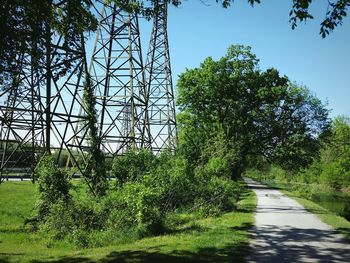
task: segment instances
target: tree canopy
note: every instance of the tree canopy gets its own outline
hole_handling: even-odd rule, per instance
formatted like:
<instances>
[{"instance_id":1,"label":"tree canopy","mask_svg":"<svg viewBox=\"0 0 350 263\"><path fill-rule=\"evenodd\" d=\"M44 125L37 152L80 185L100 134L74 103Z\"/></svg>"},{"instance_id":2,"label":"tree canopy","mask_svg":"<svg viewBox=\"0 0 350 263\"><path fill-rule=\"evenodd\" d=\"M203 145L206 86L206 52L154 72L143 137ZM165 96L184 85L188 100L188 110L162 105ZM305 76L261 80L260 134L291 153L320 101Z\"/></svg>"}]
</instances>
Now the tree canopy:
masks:
<instances>
[{"instance_id":1,"label":"tree canopy","mask_svg":"<svg viewBox=\"0 0 350 263\"><path fill-rule=\"evenodd\" d=\"M259 69L258 60L249 47L237 45L229 47L227 54L216 62L210 56L197 68L187 70L179 76L178 87L179 96L177 102L182 112L179 117L180 127L180 137L185 146L187 152L192 159L199 159L200 148L204 148L214 135L222 132L229 146L234 152L236 166L233 170L237 174L245 165L249 156L262 156L268 160L289 169L304 167L311 163L313 157L319 150L318 136L329 128L328 112L323 103L306 88L292 82L285 76L281 76L277 70L272 68L265 71Z\"/></svg>"}]
</instances>

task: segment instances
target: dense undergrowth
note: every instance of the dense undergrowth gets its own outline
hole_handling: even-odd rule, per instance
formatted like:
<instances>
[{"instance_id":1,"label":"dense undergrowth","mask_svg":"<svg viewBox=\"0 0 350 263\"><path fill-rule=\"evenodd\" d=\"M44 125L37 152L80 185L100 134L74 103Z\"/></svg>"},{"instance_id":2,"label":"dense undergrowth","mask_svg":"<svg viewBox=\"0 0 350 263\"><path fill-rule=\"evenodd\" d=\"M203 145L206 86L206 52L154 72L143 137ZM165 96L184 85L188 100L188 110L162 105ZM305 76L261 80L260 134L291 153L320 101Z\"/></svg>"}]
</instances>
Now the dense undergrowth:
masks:
<instances>
[{"instance_id":1,"label":"dense undergrowth","mask_svg":"<svg viewBox=\"0 0 350 263\"><path fill-rule=\"evenodd\" d=\"M72 185L67 174L55 166L53 156L44 156L38 164L35 170L38 192L38 197L32 217L27 219L27 223L31 225L33 230L47 236L49 246L53 244L58 240L65 240L74 244L79 247L95 247L118 242L127 236L128 240L135 240L143 237L162 234L168 230L176 213L181 212L192 212L202 217L217 216L224 212L234 210L243 188L240 183L230 180L229 163L223 158L211 157L205 165L196 165L190 164L180 155L176 156L166 151L158 156L154 155L151 151L145 150L131 151L114 159L111 174L113 178L109 183L109 188L104 196L93 196L86 186L82 188Z\"/></svg>"},{"instance_id":2,"label":"dense undergrowth","mask_svg":"<svg viewBox=\"0 0 350 263\"><path fill-rule=\"evenodd\" d=\"M68 240L50 240L46 233L33 231L23 225L24 218L29 217L37 196L36 187L29 182L5 182L0 189L0 197L2 201L0 205L0 262L123 262L233 262L242 262L249 240L248 230L254 221L253 214L256 202L255 195L250 191L244 190L235 210L215 217L204 217L198 212L175 211L168 214L165 220L166 231L160 235L135 240L129 231L123 232L116 232L112 242L106 245L92 248L80 248ZM73 193L86 194L86 185L77 179L72 182L72 187L76 189Z\"/></svg>"}]
</instances>

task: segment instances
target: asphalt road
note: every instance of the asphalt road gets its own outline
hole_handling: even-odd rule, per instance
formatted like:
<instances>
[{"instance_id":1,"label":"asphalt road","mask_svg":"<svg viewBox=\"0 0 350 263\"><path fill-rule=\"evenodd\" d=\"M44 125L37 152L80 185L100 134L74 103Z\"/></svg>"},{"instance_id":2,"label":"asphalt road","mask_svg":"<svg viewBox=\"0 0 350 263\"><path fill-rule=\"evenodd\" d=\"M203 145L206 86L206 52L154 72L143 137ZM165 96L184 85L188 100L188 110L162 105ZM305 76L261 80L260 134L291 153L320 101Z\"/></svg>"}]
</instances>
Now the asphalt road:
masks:
<instances>
[{"instance_id":1,"label":"asphalt road","mask_svg":"<svg viewBox=\"0 0 350 263\"><path fill-rule=\"evenodd\" d=\"M308 212L298 203L277 190L270 189L250 179L246 178L247 183L257 195L258 201L255 219L255 225L251 231L252 240L250 244L250 252L246 262L350 262L350 245L342 236L338 234L328 225L324 223L313 214Z\"/></svg>"}]
</instances>

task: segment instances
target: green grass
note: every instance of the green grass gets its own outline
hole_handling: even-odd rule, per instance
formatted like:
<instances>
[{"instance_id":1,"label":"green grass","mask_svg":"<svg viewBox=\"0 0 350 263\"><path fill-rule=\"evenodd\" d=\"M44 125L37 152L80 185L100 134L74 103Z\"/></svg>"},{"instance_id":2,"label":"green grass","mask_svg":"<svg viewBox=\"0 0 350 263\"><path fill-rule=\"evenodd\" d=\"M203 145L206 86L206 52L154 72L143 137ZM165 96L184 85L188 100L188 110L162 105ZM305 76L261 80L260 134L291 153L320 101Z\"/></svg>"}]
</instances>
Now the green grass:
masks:
<instances>
[{"instance_id":1,"label":"green grass","mask_svg":"<svg viewBox=\"0 0 350 263\"><path fill-rule=\"evenodd\" d=\"M65 242L56 243L48 249L45 238L33 232L23 226L24 219L29 216L34 205L35 199L34 186L29 182L6 182L0 186L0 262L45 262L49 261L64 262L170 262L242 262L248 247L249 238L248 231L254 221L253 214L256 204L256 198L253 192L247 191L242 197L237 210L215 218L200 219L193 214L186 214L178 215L180 223L170 232L161 236L146 238L127 244L119 244L103 247L87 249L78 249Z\"/></svg>"}]
</instances>

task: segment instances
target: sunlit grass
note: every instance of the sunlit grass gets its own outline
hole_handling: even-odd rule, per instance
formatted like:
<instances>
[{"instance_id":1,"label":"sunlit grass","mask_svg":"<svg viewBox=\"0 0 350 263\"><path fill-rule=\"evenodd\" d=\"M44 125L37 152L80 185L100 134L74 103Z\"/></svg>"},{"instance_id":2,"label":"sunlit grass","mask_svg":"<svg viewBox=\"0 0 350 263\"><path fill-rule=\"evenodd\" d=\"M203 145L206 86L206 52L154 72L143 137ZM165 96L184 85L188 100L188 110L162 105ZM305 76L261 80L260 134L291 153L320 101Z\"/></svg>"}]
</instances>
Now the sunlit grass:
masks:
<instances>
[{"instance_id":1,"label":"sunlit grass","mask_svg":"<svg viewBox=\"0 0 350 263\"><path fill-rule=\"evenodd\" d=\"M178 224L174 224L173 228L166 233L160 236L145 238L134 242L123 244L115 244L103 247L86 249L78 249L64 241L55 243L52 247L47 247L47 242L44 237L24 227L24 219L30 215L35 203L35 187L29 182L6 182L0 186L0 262L28 262L32 261L41 262L53 261L68 262L195 262L242 262L249 242L248 230L254 222L253 213L256 203L256 197L251 191L247 191L243 196L236 211L230 212L214 218L200 218L194 214L184 214L178 215Z\"/></svg>"}]
</instances>

